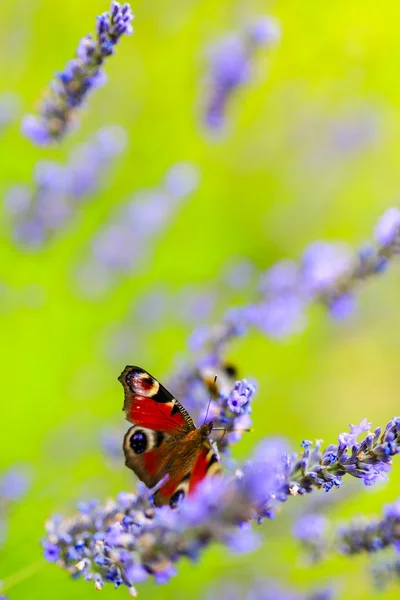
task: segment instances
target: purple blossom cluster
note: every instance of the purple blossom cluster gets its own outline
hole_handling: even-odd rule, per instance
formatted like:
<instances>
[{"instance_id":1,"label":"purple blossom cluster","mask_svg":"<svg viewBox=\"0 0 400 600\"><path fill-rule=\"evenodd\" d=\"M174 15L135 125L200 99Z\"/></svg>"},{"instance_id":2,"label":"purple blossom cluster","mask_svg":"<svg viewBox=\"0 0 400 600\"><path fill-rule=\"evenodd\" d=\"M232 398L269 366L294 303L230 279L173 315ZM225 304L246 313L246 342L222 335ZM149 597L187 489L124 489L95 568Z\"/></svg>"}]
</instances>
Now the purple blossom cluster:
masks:
<instances>
[{"instance_id":1,"label":"purple blossom cluster","mask_svg":"<svg viewBox=\"0 0 400 600\"><path fill-rule=\"evenodd\" d=\"M132 274L148 256L155 243L179 209L184 200L197 188L199 181L198 170L191 163L178 163L167 171L163 183L160 187L135 193L131 199L111 215L109 221L103 224L92 239L89 256L77 269L76 274L79 288L86 297L96 297L107 291L122 274Z\"/></svg>"},{"instance_id":2,"label":"purple blossom cluster","mask_svg":"<svg viewBox=\"0 0 400 600\"><path fill-rule=\"evenodd\" d=\"M113 161L126 147L126 133L121 127L106 127L97 132L88 142L79 146L72 152L66 165L50 161L38 161L34 173L34 186L16 185L9 189L4 200L15 242L24 248L33 249L40 248L71 219L82 202L98 190Z\"/></svg>"},{"instance_id":3,"label":"purple blossom cluster","mask_svg":"<svg viewBox=\"0 0 400 600\"><path fill-rule=\"evenodd\" d=\"M251 415L251 407L253 398L256 391L255 385L249 382L245 378L236 382L229 392L224 391L224 386L215 385L215 390L217 397L209 403L208 413L208 417L214 424L214 428L220 432L216 440L219 452L226 452L232 443L237 443L241 438L244 432L248 431L252 424Z\"/></svg>"},{"instance_id":4,"label":"purple blossom cluster","mask_svg":"<svg viewBox=\"0 0 400 600\"><path fill-rule=\"evenodd\" d=\"M90 34L81 39L74 59L70 61L62 72L51 82L39 108L39 115L29 115L24 118L22 129L23 133L37 145L45 145L63 138L70 128L75 118L76 111L83 103L90 92L105 83L105 76L102 69L105 59L114 54L116 45L124 34L130 35L133 31L131 23L133 19L132 9L128 3L121 5L118 1L113 0L109 12L105 12L97 18L96 33L95 38Z\"/></svg>"},{"instance_id":5,"label":"purple blossom cluster","mask_svg":"<svg viewBox=\"0 0 400 600\"><path fill-rule=\"evenodd\" d=\"M78 514L71 519L52 518L46 525L47 535L43 543L45 558L50 562L54 562L75 576L81 575L100 590L107 581L115 586L126 585L132 596L136 595L135 585L152 575L157 584L167 583L176 573L175 563L183 557L196 561L202 549L214 541L219 541L235 552L246 552L254 550L259 544L258 536L253 532L248 521L255 513L259 501L273 494L276 483L276 473L269 460L255 463L256 471L265 475L262 479L253 477L248 465L244 467L240 477L230 477L206 478L196 490L195 494L177 508L172 510L169 506L158 508L153 506L150 499L155 490L146 490L141 484L139 495L120 493L116 500L102 506L95 502L80 505Z\"/></svg>"},{"instance_id":6,"label":"purple blossom cluster","mask_svg":"<svg viewBox=\"0 0 400 600\"><path fill-rule=\"evenodd\" d=\"M384 457L391 457L400 452L399 434L400 419L392 419L381 434L379 428L357 445L356 436L366 431L367 424L365 420L358 426L351 426L350 432L339 435L339 445L330 445L323 452L318 442L313 450L311 442L303 441L303 452L289 454L286 444L280 440L266 440L257 447L251 459L235 472L235 476L223 475L204 479L195 492L176 508L156 507L151 503L154 490L148 490L140 483L138 495L123 493L103 506L95 501L79 505L79 513L70 519L53 518L46 526L47 534L43 542L45 558L65 569L75 577L81 575L100 590L107 581L115 586L126 585L134 597L137 593L134 585L152 575L157 583L165 583L176 574L175 565L183 556L195 561L203 548L214 542L222 543L233 552L251 552L259 546L259 539L252 527L252 522L261 523L264 517L271 518L275 516L277 503L285 502L288 498L306 494L321 488L327 491L342 485L342 477L348 473L372 484L381 472L382 457L386 466L390 463ZM238 385L229 398L230 403L249 394L249 388ZM392 524L398 517L398 506L385 514ZM371 469L376 471L375 477L371 477Z\"/></svg>"},{"instance_id":7,"label":"purple blossom cluster","mask_svg":"<svg viewBox=\"0 0 400 600\"><path fill-rule=\"evenodd\" d=\"M195 351L202 351L211 356L221 356L224 352L226 345L234 338L245 334L250 327L255 327L269 337L275 339L281 339L300 331L305 327L307 320L306 310L313 304L319 303L325 306L333 318L339 320L348 317L355 309L357 302L356 290L362 282L383 272L392 258L400 252L400 210L392 207L380 219L375 230L376 245L368 244L355 254L346 245L323 242L315 242L306 249L299 263L288 260L283 260L261 274L259 282L259 296L258 300L226 312L223 321L216 326L210 328L202 326L194 330L189 342L190 348Z\"/></svg>"},{"instance_id":8,"label":"purple blossom cluster","mask_svg":"<svg viewBox=\"0 0 400 600\"><path fill-rule=\"evenodd\" d=\"M204 123L210 130L221 130L225 122L228 103L236 90L250 81L253 75L254 56L258 48L273 46L280 39L280 31L279 24L272 18L266 17L258 20L248 27L241 33L234 33L223 38L211 51L209 70L207 78L208 93L204 108Z\"/></svg>"},{"instance_id":9,"label":"purple blossom cluster","mask_svg":"<svg viewBox=\"0 0 400 600\"><path fill-rule=\"evenodd\" d=\"M344 525L339 527L335 535L335 545L343 554L357 554L362 552L373 553L386 547L391 546L397 549L400 548L400 499L394 503L386 505L383 511L383 517L380 519L370 519L363 517L355 520L348 525Z\"/></svg>"}]
</instances>

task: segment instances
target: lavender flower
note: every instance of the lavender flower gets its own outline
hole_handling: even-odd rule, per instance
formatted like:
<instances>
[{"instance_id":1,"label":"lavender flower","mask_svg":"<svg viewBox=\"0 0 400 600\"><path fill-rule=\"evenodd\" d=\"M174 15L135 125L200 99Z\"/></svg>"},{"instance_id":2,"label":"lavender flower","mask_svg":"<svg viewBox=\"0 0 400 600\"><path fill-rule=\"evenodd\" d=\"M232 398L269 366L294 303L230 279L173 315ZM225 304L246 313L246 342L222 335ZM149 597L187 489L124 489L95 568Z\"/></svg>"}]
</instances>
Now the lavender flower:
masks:
<instances>
[{"instance_id":1,"label":"lavender flower","mask_svg":"<svg viewBox=\"0 0 400 600\"><path fill-rule=\"evenodd\" d=\"M378 243L382 246L389 246L393 244L396 240L398 241L400 225L400 210L397 208L392 208L387 210L380 220L375 230L375 236Z\"/></svg>"},{"instance_id":2,"label":"lavender flower","mask_svg":"<svg viewBox=\"0 0 400 600\"><path fill-rule=\"evenodd\" d=\"M262 274L259 279L259 298L246 305L226 311L223 320L217 326L209 328L203 326L195 330L189 341L189 347L197 352L213 357L215 362L222 361L226 347L232 339L245 334L252 325L273 339L281 339L304 329L306 322L306 310L313 304L319 303L325 306L333 318L340 319L347 318L354 310L357 304L355 293L358 286L365 280L380 274L387 266L389 262L400 250L400 211L396 209L389 209L382 218L375 232L379 246L368 245L362 248L353 256L344 245L315 242L305 251L299 264L286 260L281 261Z\"/></svg>"},{"instance_id":3,"label":"lavender flower","mask_svg":"<svg viewBox=\"0 0 400 600\"><path fill-rule=\"evenodd\" d=\"M373 553L390 546L400 550L400 499L395 503L384 506L383 517L380 519L371 519L364 517L360 517L349 524L340 526L335 534L334 545L341 553L353 555L364 552Z\"/></svg>"},{"instance_id":4,"label":"lavender flower","mask_svg":"<svg viewBox=\"0 0 400 600\"><path fill-rule=\"evenodd\" d=\"M100 438L101 446L104 453L112 462L117 464L123 465L124 459L123 460L122 443L121 441L126 431L121 429L105 428L101 431Z\"/></svg>"},{"instance_id":5,"label":"lavender flower","mask_svg":"<svg viewBox=\"0 0 400 600\"><path fill-rule=\"evenodd\" d=\"M26 468L18 468L14 467L4 474L0 480L0 503L11 502L18 501L26 492L29 486L30 478Z\"/></svg>"},{"instance_id":6,"label":"lavender flower","mask_svg":"<svg viewBox=\"0 0 400 600\"><path fill-rule=\"evenodd\" d=\"M77 147L70 156L68 164L64 166L54 162L42 161L37 163L34 174L34 190L27 186L16 185L9 190L5 198L5 207L10 219L14 238L17 244L30 249L39 248L71 219L82 201L99 189L101 183L114 158L122 152L126 144L126 132L118 127L108 127L102 129L88 142Z\"/></svg>"},{"instance_id":7,"label":"lavender flower","mask_svg":"<svg viewBox=\"0 0 400 600\"><path fill-rule=\"evenodd\" d=\"M298 539L306 549L308 558L312 562L318 562L327 550L327 535L329 523L328 519L323 515L316 513L309 514L305 514L296 521L293 527L293 536Z\"/></svg>"},{"instance_id":8,"label":"lavender flower","mask_svg":"<svg viewBox=\"0 0 400 600\"><path fill-rule=\"evenodd\" d=\"M92 240L90 256L77 270L77 277L80 288L85 295L95 297L105 292L113 285L120 274L131 273L142 263L149 254L153 241L157 239L157 234L165 230L168 223L176 213L188 194L196 189L198 182L198 173L196 168L188 163L178 163L167 172L164 184L157 189L143 191L138 193L111 217L108 223L102 226Z\"/></svg>"},{"instance_id":9,"label":"lavender flower","mask_svg":"<svg viewBox=\"0 0 400 600\"><path fill-rule=\"evenodd\" d=\"M264 46L270 46L280 39L280 31L277 22L271 18L263 18L256 22L242 34L232 34L223 39L213 50L211 54L211 62L208 77L208 86L209 90L205 108L204 121L207 127L214 130L220 130L224 123L227 105L235 90L249 81L252 75L254 55L257 49Z\"/></svg>"},{"instance_id":10,"label":"lavender flower","mask_svg":"<svg viewBox=\"0 0 400 600\"><path fill-rule=\"evenodd\" d=\"M300 526L300 535L295 535L302 543L311 560L320 560L330 554L337 553L351 556L363 553L376 554L387 548L392 548L398 552L400 548L400 499L394 503L385 506L382 518L370 518L363 516L358 517L348 524L342 524L334 531L332 526L327 526L316 528L315 535L304 536ZM372 566L372 572L376 585L383 587L391 580L397 578L400 573L400 562L398 558L394 559L385 558Z\"/></svg>"},{"instance_id":11,"label":"lavender flower","mask_svg":"<svg viewBox=\"0 0 400 600\"><path fill-rule=\"evenodd\" d=\"M216 481L206 480L193 498L182 504L178 511L167 507L155 508L151 505L148 493L142 491L141 495L120 494L116 500L103 506L93 504L81 506L77 517L67 520L53 519L46 524L47 536L43 543L45 558L63 567L74 576L84 575L85 580L94 582L96 588L100 589L108 582L117 587L121 585L127 586L132 596L136 595L135 584L152 575L158 584L166 583L176 572L174 565L183 555L195 560L203 547L215 539L230 545L237 528L236 523L248 516L249 504L237 494L232 502L236 483L222 476Z\"/></svg>"},{"instance_id":12,"label":"lavender flower","mask_svg":"<svg viewBox=\"0 0 400 600\"><path fill-rule=\"evenodd\" d=\"M130 6L127 2L122 6L117 2L113 0L109 12L105 12L97 18L96 38L89 34L80 41L75 58L68 63L64 71L58 74L55 80L51 82L44 99L40 107L38 116L29 115L24 119L22 127L23 133L37 145L46 145L56 140L60 140L69 130L74 120L77 108L82 105L90 91L103 84L105 79L102 69L103 64L106 58L114 54L116 45L124 34L130 35L132 31L131 23L133 16Z\"/></svg>"},{"instance_id":13,"label":"lavender flower","mask_svg":"<svg viewBox=\"0 0 400 600\"><path fill-rule=\"evenodd\" d=\"M257 538L248 526L251 521L261 522L263 517L274 518L277 503L284 502L289 498L322 488L327 491L342 484L341 476L360 472L363 479L367 470L365 464L378 471L382 456L393 456L399 452L400 419L394 419L388 423L383 434L378 430L362 442L349 447L342 441L338 446L332 445L321 451L319 442L314 449L311 442L303 440L303 453L289 455L285 444L280 440L267 440L260 444L253 455L234 476L223 475L204 479L193 494L176 508L153 506L151 500L154 490L148 490L140 483L138 495L121 493L115 501L109 501L104 507L95 501L79 505L79 513L71 519L54 518L46 524L47 536L42 542L46 559L64 568L75 577L82 575L100 590L108 581L116 587L126 585L132 595L136 595L135 584L152 575L157 583L165 583L176 574L175 563L184 556L194 560L198 558L203 548L213 542L223 543L233 551L252 551L257 544ZM390 532L398 518L398 506L386 510L386 522L390 522ZM242 392L242 386L235 390Z\"/></svg>"},{"instance_id":14,"label":"lavender flower","mask_svg":"<svg viewBox=\"0 0 400 600\"><path fill-rule=\"evenodd\" d=\"M251 405L256 389L254 385L244 379L237 382L227 395L221 388L219 391L219 398L210 405L210 417L213 421L215 427L222 429L222 433L217 441L219 451L222 452L226 450L231 443L235 443L239 441L245 431L249 430L252 424L251 415Z\"/></svg>"}]
</instances>

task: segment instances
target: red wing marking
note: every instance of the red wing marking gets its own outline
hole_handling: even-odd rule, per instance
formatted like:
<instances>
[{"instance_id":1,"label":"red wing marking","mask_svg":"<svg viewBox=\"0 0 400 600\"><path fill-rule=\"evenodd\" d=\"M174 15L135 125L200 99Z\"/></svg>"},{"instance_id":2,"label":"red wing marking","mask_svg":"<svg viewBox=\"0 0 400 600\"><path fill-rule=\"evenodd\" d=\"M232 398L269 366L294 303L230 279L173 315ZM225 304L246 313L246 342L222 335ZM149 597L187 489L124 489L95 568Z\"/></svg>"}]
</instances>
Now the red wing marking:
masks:
<instances>
[{"instance_id":1,"label":"red wing marking","mask_svg":"<svg viewBox=\"0 0 400 600\"><path fill-rule=\"evenodd\" d=\"M210 467L212 463L218 462L214 452L211 448L203 447L194 465L191 475L189 483L189 495L193 493L198 484L205 478Z\"/></svg>"},{"instance_id":2,"label":"red wing marking","mask_svg":"<svg viewBox=\"0 0 400 600\"><path fill-rule=\"evenodd\" d=\"M169 499L175 491L180 482L179 478L177 479L171 479L171 476L166 483L158 490L157 494L158 494L164 498L165 500L169 501Z\"/></svg>"},{"instance_id":3,"label":"red wing marking","mask_svg":"<svg viewBox=\"0 0 400 600\"><path fill-rule=\"evenodd\" d=\"M171 415L172 408L170 404L165 404L159 403L147 397L135 395L128 404L126 412L126 418L131 422L138 425L155 430L168 433L177 432L187 428L184 417L179 411Z\"/></svg>"},{"instance_id":4,"label":"red wing marking","mask_svg":"<svg viewBox=\"0 0 400 600\"><path fill-rule=\"evenodd\" d=\"M161 458L159 449L147 452L143 454L143 465L147 472L152 476L156 475L160 469L160 458Z\"/></svg>"}]
</instances>

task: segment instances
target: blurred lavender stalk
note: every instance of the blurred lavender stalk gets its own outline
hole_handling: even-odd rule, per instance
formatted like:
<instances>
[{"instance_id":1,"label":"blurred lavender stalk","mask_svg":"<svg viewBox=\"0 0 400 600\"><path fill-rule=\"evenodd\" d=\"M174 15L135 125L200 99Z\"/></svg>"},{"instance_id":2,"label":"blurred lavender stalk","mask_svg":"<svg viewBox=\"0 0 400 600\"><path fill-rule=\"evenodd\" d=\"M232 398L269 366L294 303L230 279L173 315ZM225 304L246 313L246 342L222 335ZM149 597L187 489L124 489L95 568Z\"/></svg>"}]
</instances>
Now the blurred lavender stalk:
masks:
<instances>
[{"instance_id":1,"label":"blurred lavender stalk","mask_svg":"<svg viewBox=\"0 0 400 600\"><path fill-rule=\"evenodd\" d=\"M303 441L303 453L289 454L285 443L280 440L266 440L257 447L252 458L232 475L205 478L192 494L176 508L153 506L151 500L154 490L147 490L143 484L138 484L139 495L120 493L116 500L103 505L95 501L79 505L79 512L70 519L55 517L46 524L47 535L43 541L45 559L63 568L75 577L81 575L101 590L107 581L116 586L125 585L134 597L137 593L134 585L144 580L150 575L160 584L167 583L176 573L175 563L184 557L197 561L202 550L212 542L222 543L233 553L254 551L260 544L259 536L252 530L251 521L261 522L264 517L273 518L278 504L321 488L327 491L342 484L342 477L347 474L363 480L367 485L371 485L390 469L392 457L400 452L400 417L390 421L381 435L379 427L358 444L356 439L370 424L364 419L359 426L352 426L349 433L340 434L338 446L333 444L322 451L318 442L313 450L311 442Z\"/></svg>"},{"instance_id":2,"label":"blurred lavender stalk","mask_svg":"<svg viewBox=\"0 0 400 600\"><path fill-rule=\"evenodd\" d=\"M51 161L38 161L34 174L35 189L20 184L12 187L5 196L5 208L11 220L11 226L15 242L23 248L32 249L43 247L50 237L63 228L71 219L82 202L99 189L112 162L126 147L126 133L122 128L116 126L103 128L86 143L79 146L72 153L66 166Z\"/></svg>"},{"instance_id":3,"label":"blurred lavender stalk","mask_svg":"<svg viewBox=\"0 0 400 600\"><path fill-rule=\"evenodd\" d=\"M383 516L379 518L375 517L360 516L347 524L342 524L335 529L329 521L320 515L309 515L308 520L304 517L297 522L294 529L294 536L300 540L306 553L312 561L319 561L334 553L351 556L363 553L375 555L388 548L398 551L400 547L400 498L392 504L387 504L383 510ZM372 572L377 584L381 587L400 574L400 560L396 559L387 559L372 566Z\"/></svg>"},{"instance_id":4,"label":"blurred lavender stalk","mask_svg":"<svg viewBox=\"0 0 400 600\"><path fill-rule=\"evenodd\" d=\"M124 34L130 35L133 30L131 24L133 16L129 3L123 5L113 0L109 11L97 17L96 34L94 39L90 33L80 41L75 58L68 63L64 71L58 74L50 84L39 107L39 112L37 116L29 115L24 118L22 126L23 133L37 145L46 145L52 142L61 140L70 128L75 118L77 108L83 104L90 91L102 85L105 81L105 76L101 68L106 58L114 54L116 45Z\"/></svg>"},{"instance_id":5,"label":"blurred lavender stalk","mask_svg":"<svg viewBox=\"0 0 400 600\"><path fill-rule=\"evenodd\" d=\"M150 254L151 250L160 239L160 235L164 232L184 201L197 188L199 181L199 174L197 169L189 163L178 163L167 172L163 183L159 188L144 190L135 194L129 202L112 215L108 223L104 224L93 238L89 258L78 267L76 275L79 289L87 297L96 297L105 292L116 283L118 277L122 274L127 274L131 275Z\"/></svg>"},{"instance_id":6,"label":"blurred lavender stalk","mask_svg":"<svg viewBox=\"0 0 400 600\"><path fill-rule=\"evenodd\" d=\"M338 320L344 319L351 315L357 304L356 290L366 280L380 274L386 269L390 262L400 251L400 209L391 207L380 219L375 230L376 245L368 244L354 255L350 248L340 243L315 242L306 249L299 264L289 260L279 262L261 275L259 283L259 299L246 305L228 310L221 323L211 328L202 326L194 330L189 342L190 348L197 353L202 352L209 363L219 364L226 348L233 338L246 334L250 327L255 327L270 338L281 339L303 330L306 324L306 311L312 304L319 303L324 305L333 319Z\"/></svg>"},{"instance_id":7,"label":"blurred lavender stalk","mask_svg":"<svg viewBox=\"0 0 400 600\"><path fill-rule=\"evenodd\" d=\"M224 125L226 117L227 106L235 91L250 81L253 75L253 66L255 54L259 48L273 46L280 38L280 30L278 22L272 18L266 17L258 20L241 33L234 33L221 40L211 51L209 70L207 78L207 86L208 90L203 119L208 129L220 131Z\"/></svg>"}]
</instances>

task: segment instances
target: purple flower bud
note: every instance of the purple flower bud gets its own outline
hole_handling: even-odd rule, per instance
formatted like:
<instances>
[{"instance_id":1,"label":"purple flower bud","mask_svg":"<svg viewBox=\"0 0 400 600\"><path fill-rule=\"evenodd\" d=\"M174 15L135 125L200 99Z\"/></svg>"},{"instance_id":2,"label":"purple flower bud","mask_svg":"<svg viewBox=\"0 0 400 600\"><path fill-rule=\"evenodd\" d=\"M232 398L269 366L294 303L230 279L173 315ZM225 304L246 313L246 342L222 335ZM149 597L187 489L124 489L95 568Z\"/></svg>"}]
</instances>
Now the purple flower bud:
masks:
<instances>
[{"instance_id":1,"label":"purple flower bud","mask_svg":"<svg viewBox=\"0 0 400 600\"><path fill-rule=\"evenodd\" d=\"M44 558L49 562L56 562L58 559L61 553L61 549L55 544L49 542L45 542L43 548L44 546Z\"/></svg>"},{"instance_id":2,"label":"purple flower bud","mask_svg":"<svg viewBox=\"0 0 400 600\"><path fill-rule=\"evenodd\" d=\"M280 40L281 36L281 32L280 25L278 21L270 17L264 17L255 22L250 29L249 33L251 39L255 44L260 46L274 44Z\"/></svg>"},{"instance_id":3,"label":"purple flower bud","mask_svg":"<svg viewBox=\"0 0 400 600\"><path fill-rule=\"evenodd\" d=\"M381 218L375 230L375 237L378 243L383 246L387 246L393 243L395 239L399 232L400 224L400 210L397 208L392 208L387 210Z\"/></svg>"}]
</instances>

